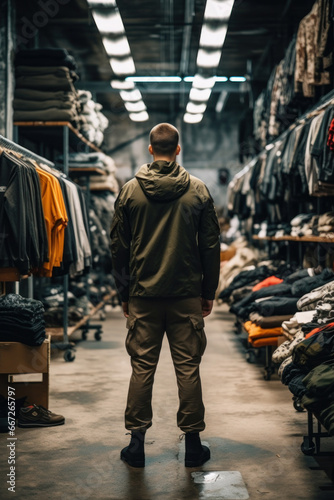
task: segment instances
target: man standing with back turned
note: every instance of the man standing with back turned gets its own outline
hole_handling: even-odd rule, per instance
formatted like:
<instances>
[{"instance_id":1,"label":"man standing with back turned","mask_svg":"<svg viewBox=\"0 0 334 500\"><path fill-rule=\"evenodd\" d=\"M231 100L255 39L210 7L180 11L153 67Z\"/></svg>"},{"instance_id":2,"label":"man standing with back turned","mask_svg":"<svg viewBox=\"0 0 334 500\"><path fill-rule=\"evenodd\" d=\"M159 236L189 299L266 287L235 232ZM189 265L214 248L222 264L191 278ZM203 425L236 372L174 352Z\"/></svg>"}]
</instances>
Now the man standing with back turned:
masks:
<instances>
[{"instance_id":1,"label":"man standing with back turned","mask_svg":"<svg viewBox=\"0 0 334 500\"><path fill-rule=\"evenodd\" d=\"M185 434L185 467L197 467L210 459L210 450L201 444L199 433L205 428L199 365L206 346L203 318L211 313L216 288L218 284L220 260L219 226L211 197L204 183L191 175L175 161L180 151L178 129L167 123L162 123L151 129L149 151L155 160L151 163L143 165L135 177L124 185L115 203L115 212L111 230L111 247L114 277L121 298L128 331L126 347L131 359L132 371L125 414L125 428L131 431L131 440L129 445L121 451L121 459L134 467L145 467L144 442L145 432L152 424L152 409L151 405L153 382L164 334L166 332L177 379L179 402L177 425Z\"/></svg>"}]
</instances>

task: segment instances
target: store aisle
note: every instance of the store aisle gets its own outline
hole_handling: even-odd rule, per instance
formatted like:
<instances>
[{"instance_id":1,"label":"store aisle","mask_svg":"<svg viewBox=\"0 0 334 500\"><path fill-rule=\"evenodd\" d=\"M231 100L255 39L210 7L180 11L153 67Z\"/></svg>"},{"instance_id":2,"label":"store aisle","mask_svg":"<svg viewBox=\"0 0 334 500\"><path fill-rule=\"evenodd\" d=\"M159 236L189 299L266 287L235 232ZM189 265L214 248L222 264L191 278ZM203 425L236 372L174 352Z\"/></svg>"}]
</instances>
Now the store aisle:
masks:
<instances>
[{"instance_id":1,"label":"store aisle","mask_svg":"<svg viewBox=\"0 0 334 500\"><path fill-rule=\"evenodd\" d=\"M119 459L120 449L129 443L123 425L123 414L130 371L129 360L124 348L125 324L120 312L109 312L104 325L104 333L102 342L93 341L91 334L87 341L78 344L76 359L73 363L65 363L60 355L51 361L50 410L66 416L65 426L40 429L17 429L17 473L16 494L9 493L5 484L8 468L5 450L7 436L0 433L0 498L81 500L88 499L123 500L195 500L199 498L246 498L240 497L211 496L194 484L191 474L196 470L184 468L182 452L184 444L179 441L180 431L176 428L177 393L173 370L166 341L163 349L156 377L153 406L154 410L154 424L147 434L146 455L146 469L131 469ZM330 500L334 492L322 489L332 484L324 472L309 469L318 465L314 458L304 456L300 450L301 437L306 430L306 414L293 411L290 393L275 376L270 382L264 381L260 367L245 363L240 344L233 331L233 317L222 307L216 307L213 313L206 321L208 344L207 351L202 363L202 374L207 428L201 438L211 446L212 459L197 471L240 471L251 500L265 498L271 500L286 498L309 500Z\"/></svg>"}]
</instances>

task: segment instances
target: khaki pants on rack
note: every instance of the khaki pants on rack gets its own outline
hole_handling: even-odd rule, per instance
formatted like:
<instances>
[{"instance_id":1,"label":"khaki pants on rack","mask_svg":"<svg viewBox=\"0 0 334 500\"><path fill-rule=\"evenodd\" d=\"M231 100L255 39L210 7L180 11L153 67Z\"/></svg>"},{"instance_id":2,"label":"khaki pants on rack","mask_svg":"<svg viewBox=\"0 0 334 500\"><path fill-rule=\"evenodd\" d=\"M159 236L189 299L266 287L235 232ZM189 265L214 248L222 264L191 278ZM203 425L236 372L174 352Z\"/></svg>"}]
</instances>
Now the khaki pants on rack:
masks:
<instances>
[{"instance_id":1,"label":"khaki pants on rack","mask_svg":"<svg viewBox=\"0 0 334 500\"><path fill-rule=\"evenodd\" d=\"M125 413L125 427L129 430L141 430L149 428L152 424L152 387L164 335L166 331L177 380L179 399L179 408L177 414L177 424L183 432L198 432L204 430L205 426L199 365L206 346L206 339L200 298L156 299L131 297L129 304L129 317L127 321L128 334L126 341L127 352L131 356L132 374L130 381L127 405Z\"/></svg>"}]
</instances>

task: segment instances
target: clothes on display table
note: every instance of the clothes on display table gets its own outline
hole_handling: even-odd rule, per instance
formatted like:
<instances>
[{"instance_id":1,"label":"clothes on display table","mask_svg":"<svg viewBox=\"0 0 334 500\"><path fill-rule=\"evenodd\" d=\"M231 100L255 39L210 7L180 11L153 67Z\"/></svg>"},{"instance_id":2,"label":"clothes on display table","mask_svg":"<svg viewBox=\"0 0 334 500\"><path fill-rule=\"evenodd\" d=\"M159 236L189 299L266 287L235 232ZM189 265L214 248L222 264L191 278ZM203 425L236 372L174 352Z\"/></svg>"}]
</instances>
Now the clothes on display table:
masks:
<instances>
[{"instance_id":1,"label":"clothes on display table","mask_svg":"<svg viewBox=\"0 0 334 500\"><path fill-rule=\"evenodd\" d=\"M67 274L70 268L72 273L79 273L91 265L91 253L88 236L89 232L87 210L81 189L73 183L45 165L39 165L34 161L26 159L8 150L2 150L0 156L0 233L4 235L0 242L0 267L17 267L22 276L29 273L49 277L55 274Z\"/></svg>"},{"instance_id":2,"label":"clothes on display table","mask_svg":"<svg viewBox=\"0 0 334 500\"><path fill-rule=\"evenodd\" d=\"M10 294L0 297L0 342L20 342L32 346L41 345L46 337L45 333L44 308L42 302L32 299L27 299L15 294Z\"/></svg>"}]
</instances>

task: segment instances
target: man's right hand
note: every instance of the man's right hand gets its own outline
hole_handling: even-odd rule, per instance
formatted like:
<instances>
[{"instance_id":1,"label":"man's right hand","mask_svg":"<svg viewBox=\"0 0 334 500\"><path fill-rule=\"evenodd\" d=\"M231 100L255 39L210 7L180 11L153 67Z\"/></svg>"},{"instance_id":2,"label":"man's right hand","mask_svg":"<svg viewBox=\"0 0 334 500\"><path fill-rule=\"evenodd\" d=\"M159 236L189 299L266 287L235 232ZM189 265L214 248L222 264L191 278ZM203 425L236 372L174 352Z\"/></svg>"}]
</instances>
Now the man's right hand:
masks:
<instances>
[{"instance_id":1,"label":"man's right hand","mask_svg":"<svg viewBox=\"0 0 334 500\"><path fill-rule=\"evenodd\" d=\"M213 306L214 301L213 300L209 300L202 298L201 297L202 307L202 314L203 318L206 317L211 314Z\"/></svg>"}]
</instances>

